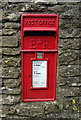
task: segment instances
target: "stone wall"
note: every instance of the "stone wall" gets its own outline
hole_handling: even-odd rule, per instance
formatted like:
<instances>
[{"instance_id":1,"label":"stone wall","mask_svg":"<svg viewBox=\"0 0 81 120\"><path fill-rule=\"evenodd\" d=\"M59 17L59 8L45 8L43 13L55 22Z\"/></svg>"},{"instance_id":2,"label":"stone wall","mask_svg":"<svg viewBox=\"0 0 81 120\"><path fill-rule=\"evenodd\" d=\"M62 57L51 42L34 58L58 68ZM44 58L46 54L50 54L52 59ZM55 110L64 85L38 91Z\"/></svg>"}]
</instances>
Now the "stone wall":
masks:
<instances>
[{"instance_id":1,"label":"stone wall","mask_svg":"<svg viewBox=\"0 0 81 120\"><path fill-rule=\"evenodd\" d=\"M1 36L1 29L0 32L0 38L2 38L2 47L1 49L0 47L0 54L2 48L2 75L3 80L2 83L2 87L1 89L3 94L2 97L2 113L0 117L4 120L13 120L11 119L17 120L15 119L22 120L44 120L53 120L58 120L56 119L62 120L64 117L64 120L75 120L73 119L80 120L81 118L81 80L80 82L81 74L80 68L81 66L81 13L81 3L79 2L67 2L69 3L63 2L43 2L39 0L39 2L1 2L0 4L2 12L2 18L0 18L0 26L2 30L2 37ZM58 14L59 16L59 46L58 44L59 50L58 57L57 88L57 99L56 101L42 102L22 102L21 97L21 88L22 90L21 83L21 71L20 67L21 65L20 46L21 42L20 41L20 15L24 13L33 13Z\"/></svg>"}]
</instances>

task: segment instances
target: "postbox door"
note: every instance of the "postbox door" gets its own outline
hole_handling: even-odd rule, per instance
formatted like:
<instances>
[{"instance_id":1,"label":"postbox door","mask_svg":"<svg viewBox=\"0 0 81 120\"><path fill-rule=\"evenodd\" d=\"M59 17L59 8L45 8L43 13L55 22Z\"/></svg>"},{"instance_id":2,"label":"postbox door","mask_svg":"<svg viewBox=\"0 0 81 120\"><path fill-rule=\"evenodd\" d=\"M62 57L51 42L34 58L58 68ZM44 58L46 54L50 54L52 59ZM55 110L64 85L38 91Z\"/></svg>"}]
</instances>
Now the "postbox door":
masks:
<instances>
[{"instance_id":1,"label":"postbox door","mask_svg":"<svg viewBox=\"0 0 81 120\"><path fill-rule=\"evenodd\" d=\"M55 95L56 91L56 63L57 65L56 59L57 57L57 53L50 53L46 52L41 55L43 55L42 58L37 58L37 53L33 52L34 53L22 53L23 63L22 67L23 75L22 74L23 78L23 101L37 101L52 100L56 99L56 93ZM39 69L39 64L40 66L40 71ZM34 76L34 72L36 72L35 74ZM42 70L44 71L41 72L41 70ZM33 66L36 65L38 66ZM38 76L38 80L37 78ZM45 78L42 78L43 77Z\"/></svg>"}]
</instances>

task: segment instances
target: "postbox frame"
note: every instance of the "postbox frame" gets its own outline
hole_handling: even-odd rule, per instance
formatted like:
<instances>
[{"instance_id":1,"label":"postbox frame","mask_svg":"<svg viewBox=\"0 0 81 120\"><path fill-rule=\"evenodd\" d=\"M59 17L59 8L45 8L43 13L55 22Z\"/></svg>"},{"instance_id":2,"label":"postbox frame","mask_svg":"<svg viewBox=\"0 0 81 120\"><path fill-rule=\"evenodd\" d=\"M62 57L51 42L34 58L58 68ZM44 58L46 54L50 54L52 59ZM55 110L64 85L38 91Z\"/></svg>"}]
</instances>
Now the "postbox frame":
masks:
<instances>
[{"instance_id":1,"label":"postbox frame","mask_svg":"<svg viewBox=\"0 0 81 120\"><path fill-rule=\"evenodd\" d=\"M46 98L40 99L36 98L38 99L33 99L31 100L32 99L27 99L26 97L26 93L24 93L24 86L26 89L26 85L24 84L24 80L23 79L24 73L23 69L24 63L23 57L25 53L38 52L42 52L46 53L50 51L47 49L42 50L38 49L39 50L34 50L32 49L31 51L27 49L23 49L23 34L24 36L23 31L23 26L21 25L21 53L22 51L21 55L22 59L22 64L21 68L22 76L21 75L22 79L22 99L24 102L28 102L33 101L31 102L36 101L52 101L56 99L56 80L54 80L55 87L54 85L55 89L54 87L54 97L52 98ZM30 17L39 17L37 16L42 17L55 17L56 16L57 17L56 21L57 19L56 23L58 24L58 15L52 14L23 14L21 17L21 23L22 25L23 23L23 17L29 16ZM35 58L31 60L31 67L32 65L32 61L35 60L47 60L47 69L48 67L47 72L48 73L48 68L49 70L48 65L49 60L47 58L45 59L46 58L42 59L44 58L38 59L39 58ZM48 31L46 30L51 31L54 30L52 31L57 31L57 37L58 35L58 27L54 29L52 29L52 28L48 30L48 29L43 30L45 29L42 29L39 31ZM57 53L58 51L58 40L57 41L57 49L51 49L50 52ZM42 87L43 88L39 88L35 87L37 88L31 88L32 90L36 89L40 90L38 89L47 89L47 87L44 88ZM57 72L57 70L55 67L56 71L55 76ZM48 79L47 80L47 85L48 87ZM56 65L54 66L57 66L57 62L56 60ZM47 78L48 78L48 74L47 74ZM32 77L31 80L32 82ZM36 30L38 30L37 28ZM31 29L30 30L31 32ZM58 39L58 36L57 38Z\"/></svg>"}]
</instances>

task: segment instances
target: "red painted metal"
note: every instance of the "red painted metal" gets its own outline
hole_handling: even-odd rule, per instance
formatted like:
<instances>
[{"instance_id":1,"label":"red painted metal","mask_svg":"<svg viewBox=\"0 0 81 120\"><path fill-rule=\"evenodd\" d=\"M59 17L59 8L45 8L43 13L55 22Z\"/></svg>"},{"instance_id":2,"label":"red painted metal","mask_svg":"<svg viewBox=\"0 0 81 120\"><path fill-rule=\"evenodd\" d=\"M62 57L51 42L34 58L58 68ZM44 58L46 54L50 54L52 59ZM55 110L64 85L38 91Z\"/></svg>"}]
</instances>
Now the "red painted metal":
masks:
<instances>
[{"instance_id":1,"label":"red painted metal","mask_svg":"<svg viewBox=\"0 0 81 120\"><path fill-rule=\"evenodd\" d=\"M22 64L22 99L24 102L33 101L48 101L55 100L56 98L56 84L57 66L58 42L58 15L50 14L23 14L21 17L21 46ZM37 87L39 88L32 87L32 64L34 60L39 61L47 61L47 77L46 87ZM37 54L38 52L42 52L42 58L37 58Z\"/></svg>"}]
</instances>

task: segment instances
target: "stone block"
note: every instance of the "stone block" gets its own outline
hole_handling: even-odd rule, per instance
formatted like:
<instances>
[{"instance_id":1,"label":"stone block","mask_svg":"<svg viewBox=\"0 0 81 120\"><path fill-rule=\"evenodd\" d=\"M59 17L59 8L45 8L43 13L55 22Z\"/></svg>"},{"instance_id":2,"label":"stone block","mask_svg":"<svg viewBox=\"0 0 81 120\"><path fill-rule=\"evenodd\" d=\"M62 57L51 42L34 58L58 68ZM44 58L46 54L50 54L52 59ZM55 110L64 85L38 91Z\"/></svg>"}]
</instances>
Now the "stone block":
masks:
<instances>
[{"instance_id":1,"label":"stone block","mask_svg":"<svg viewBox=\"0 0 81 120\"><path fill-rule=\"evenodd\" d=\"M19 106L17 107L16 108L16 114L20 116L30 116L30 114L29 107L25 106L24 105L24 109L23 106Z\"/></svg>"},{"instance_id":2,"label":"stone block","mask_svg":"<svg viewBox=\"0 0 81 120\"><path fill-rule=\"evenodd\" d=\"M58 1L56 0L34 0L35 2L35 4L48 4L46 5L50 4L48 5L53 4L51 5L57 4Z\"/></svg>"},{"instance_id":3,"label":"stone block","mask_svg":"<svg viewBox=\"0 0 81 120\"><path fill-rule=\"evenodd\" d=\"M9 21L18 21L20 18L20 13L15 13L17 12L8 14L7 19ZM14 4L15 9L17 9L15 6ZM13 7L12 6L12 8L13 8Z\"/></svg>"},{"instance_id":4,"label":"stone block","mask_svg":"<svg viewBox=\"0 0 81 120\"><path fill-rule=\"evenodd\" d=\"M2 104L5 105L11 105L20 103L20 98L21 100L20 96L16 95L17 96L13 95L5 95L5 93L2 97Z\"/></svg>"},{"instance_id":5,"label":"stone block","mask_svg":"<svg viewBox=\"0 0 81 120\"><path fill-rule=\"evenodd\" d=\"M37 107L31 107L29 108L30 112L30 115L33 117L37 117L35 116L39 117L42 117L44 113L44 109L40 106L35 106Z\"/></svg>"},{"instance_id":6,"label":"stone block","mask_svg":"<svg viewBox=\"0 0 81 120\"><path fill-rule=\"evenodd\" d=\"M68 29L69 28L74 29L72 28L76 29L74 28L80 28L81 24L81 17L76 17L75 15L75 17L64 19L59 19L59 28L63 30L64 29Z\"/></svg>"},{"instance_id":7,"label":"stone block","mask_svg":"<svg viewBox=\"0 0 81 120\"><path fill-rule=\"evenodd\" d=\"M7 94L12 95L20 95L21 91L21 89L19 88L14 88L2 87L0 90L2 94L6 94L7 96Z\"/></svg>"},{"instance_id":8,"label":"stone block","mask_svg":"<svg viewBox=\"0 0 81 120\"><path fill-rule=\"evenodd\" d=\"M2 34L2 30L0 30L0 37Z\"/></svg>"},{"instance_id":9,"label":"stone block","mask_svg":"<svg viewBox=\"0 0 81 120\"><path fill-rule=\"evenodd\" d=\"M17 33L17 30L11 29L2 29L2 35L13 35Z\"/></svg>"},{"instance_id":10,"label":"stone block","mask_svg":"<svg viewBox=\"0 0 81 120\"><path fill-rule=\"evenodd\" d=\"M80 92L79 87L69 87L69 90L67 86L61 86L61 88L60 86L58 90L60 95L60 96L71 97L75 97L76 95L76 97L80 95Z\"/></svg>"},{"instance_id":11,"label":"stone block","mask_svg":"<svg viewBox=\"0 0 81 120\"><path fill-rule=\"evenodd\" d=\"M3 12L1 8L0 10L0 21L2 21L2 12Z\"/></svg>"},{"instance_id":12,"label":"stone block","mask_svg":"<svg viewBox=\"0 0 81 120\"><path fill-rule=\"evenodd\" d=\"M4 87L13 88L17 88L20 84L20 82L21 84L20 79L3 79L3 81Z\"/></svg>"},{"instance_id":13,"label":"stone block","mask_svg":"<svg viewBox=\"0 0 81 120\"><path fill-rule=\"evenodd\" d=\"M5 47L17 47L18 45L18 37L14 36L3 36L2 39L2 46Z\"/></svg>"},{"instance_id":14,"label":"stone block","mask_svg":"<svg viewBox=\"0 0 81 120\"><path fill-rule=\"evenodd\" d=\"M79 50L72 50L68 51L60 51L59 56L59 65L79 65L80 64L79 57Z\"/></svg>"},{"instance_id":15,"label":"stone block","mask_svg":"<svg viewBox=\"0 0 81 120\"><path fill-rule=\"evenodd\" d=\"M7 115L9 111L8 112L8 107L7 106L3 106L2 108L2 112L1 117L3 118L7 116L5 115Z\"/></svg>"},{"instance_id":16,"label":"stone block","mask_svg":"<svg viewBox=\"0 0 81 120\"><path fill-rule=\"evenodd\" d=\"M10 22L6 22L5 24L5 28L8 29L16 29L20 28L20 24L18 23Z\"/></svg>"},{"instance_id":17,"label":"stone block","mask_svg":"<svg viewBox=\"0 0 81 120\"><path fill-rule=\"evenodd\" d=\"M48 114L46 115L53 113L57 113L58 112L59 114L60 110L60 109L57 108L56 104L52 103L48 103L48 105L47 103L44 109L45 110L45 114Z\"/></svg>"},{"instance_id":18,"label":"stone block","mask_svg":"<svg viewBox=\"0 0 81 120\"><path fill-rule=\"evenodd\" d=\"M46 10L46 6L38 5L31 4L30 6L28 5L29 6L25 5L24 8L23 7L21 11L32 11L41 12Z\"/></svg>"},{"instance_id":19,"label":"stone block","mask_svg":"<svg viewBox=\"0 0 81 120\"><path fill-rule=\"evenodd\" d=\"M20 53L20 48L3 48L2 50L2 54L7 55L19 55Z\"/></svg>"},{"instance_id":20,"label":"stone block","mask_svg":"<svg viewBox=\"0 0 81 120\"><path fill-rule=\"evenodd\" d=\"M2 48L0 48L0 59L2 56Z\"/></svg>"},{"instance_id":21,"label":"stone block","mask_svg":"<svg viewBox=\"0 0 81 120\"><path fill-rule=\"evenodd\" d=\"M62 118L66 119L67 118L73 118L70 120L79 120L78 117L79 119L79 114L76 110L76 112L72 112L72 110L64 110L64 112L62 112Z\"/></svg>"},{"instance_id":22,"label":"stone block","mask_svg":"<svg viewBox=\"0 0 81 120\"><path fill-rule=\"evenodd\" d=\"M32 118L35 117L42 117L44 113L44 110L42 106L37 106L39 105L34 106L32 105L28 105L30 103L23 103L25 104L27 105L22 105L24 104L22 103L23 104L17 105L16 110L16 114L20 116L27 116ZM32 103L31 102L31 104L32 104Z\"/></svg>"},{"instance_id":23,"label":"stone block","mask_svg":"<svg viewBox=\"0 0 81 120\"><path fill-rule=\"evenodd\" d=\"M73 5L67 5L65 4L61 5L57 4L57 5L50 7L47 8L47 10L55 13L62 13L66 11L68 11L68 9L71 9L75 6Z\"/></svg>"},{"instance_id":24,"label":"stone block","mask_svg":"<svg viewBox=\"0 0 81 120\"><path fill-rule=\"evenodd\" d=\"M77 28L79 29L65 29L61 30L60 28L59 33L59 37L62 38L74 38L75 36L75 38L79 37L77 38L81 37L81 29Z\"/></svg>"},{"instance_id":25,"label":"stone block","mask_svg":"<svg viewBox=\"0 0 81 120\"><path fill-rule=\"evenodd\" d=\"M1 21L0 24L0 29L4 28L4 25Z\"/></svg>"},{"instance_id":26,"label":"stone block","mask_svg":"<svg viewBox=\"0 0 81 120\"><path fill-rule=\"evenodd\" d=\"M2 64L3 67L15 67L20 66L20 58L18 57L3 57Z\"/></svg>"},{"instance_id":27,"label":"stone block","mask_svg":"<svg viewBox=\"0 0 81 120\"><path fill-rule=\"evenodd\" d=\"M2 78L18 78L20 73L20 68L14 67L6 67L8 68L3 68L2 71Z\"/></svg>"},{"instance_id":28,"label":"stone block","mask_svg":"<svg viewBox=\"0 0 81 120\"><path fill-rule=\"evenodd\" d=\"M70 76L75 77L76 77L80 76L81 72L80 74L80 66L78 65L70 65L66 66L60 66L59 69L59 75L63 77L63 76L66 77L72 77Z\"/></svg>"},{"instance_id":29,"label":"stone block","mask_svg":"<svg viewBox=\"0 0 81 120\"><path fill-rule=\"evenodd\" d=\"M62 14L62 18L70 18L75 17L73 16L79 17L79 4L77 4L71 9L69 9L63 13Z\"/></svg>"},{"instance_id":30,"label":"stone block","mask_svg":"<svg viewBox=\"0 0 81 120\"><path fill-rule=\"evenodd\" d=\"M59 39L59 49L60 47L63 51L66 50L70 49L71 50L76 50L81 49L81 42L80 38L75 38L71 39Z\"/></svg>"},{"instance_id":31,"label":"stone block","mask_svg":"<svg viewBox=\"0 0 81 120\"><path fill-rule=\"evenodd\" d=\"M58 81L57 82L59 86L63 86L68 85L68 88L70 86L74 86L79 87L80 83L80 77L79 76L77 77L64 77L58 76Z\"/></svg>"}]
</instances>

